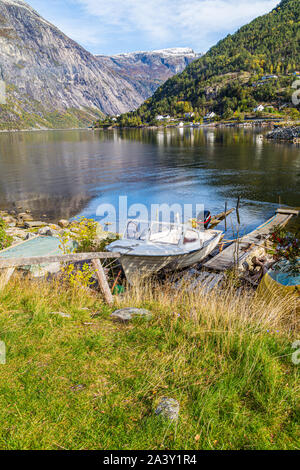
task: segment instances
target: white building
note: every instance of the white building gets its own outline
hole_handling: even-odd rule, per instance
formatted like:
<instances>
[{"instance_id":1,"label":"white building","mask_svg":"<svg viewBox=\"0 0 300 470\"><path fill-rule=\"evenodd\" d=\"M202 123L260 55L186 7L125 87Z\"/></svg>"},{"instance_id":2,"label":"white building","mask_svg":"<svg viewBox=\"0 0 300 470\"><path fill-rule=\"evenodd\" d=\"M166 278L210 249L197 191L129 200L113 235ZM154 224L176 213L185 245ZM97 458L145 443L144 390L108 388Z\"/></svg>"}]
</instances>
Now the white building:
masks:
<instances>
[{"instance_id":1,"label":"white building","mask_svg":"<svg viewBox=\"0 0 300 470\"><path fill-rule=\"evenodd\" d=\"M262 105L260 105L253 110L255 112L260 112L264 111L265 107Z\"/></svg>"},{"instance_id":2,"label":"white building","mask_svg":"<svg viewBox=\"0 0 300 470\"><path fill-rule=\"evenodd\" d=\"M184 114L185 118L189 118L194 117L195 113L193 112L189 112Z\"/></svg>"}]
</instances>

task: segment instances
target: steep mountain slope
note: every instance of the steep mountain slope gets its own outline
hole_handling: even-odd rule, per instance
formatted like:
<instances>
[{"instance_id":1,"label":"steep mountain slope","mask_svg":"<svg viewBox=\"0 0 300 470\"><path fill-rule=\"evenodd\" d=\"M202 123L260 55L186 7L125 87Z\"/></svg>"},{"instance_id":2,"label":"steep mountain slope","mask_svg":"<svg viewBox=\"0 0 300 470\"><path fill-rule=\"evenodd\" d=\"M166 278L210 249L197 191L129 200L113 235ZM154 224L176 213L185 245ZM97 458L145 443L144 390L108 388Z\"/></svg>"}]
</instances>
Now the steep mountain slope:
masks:
<instances>
[{"instance_id":1,"label":"steep mountain slope","mask_svg":"<svg viewBox=\"0 0 300 470\"><path fill-rule=\"evenodd\" d=\"M43 18L23 0L0 0L0 79L6 83L6 103L0 105L0 129L19 128L75 127L90 124L102 114L120 114L136 108L165 80L182 69L197 56L191 51L173 51L173 54L163 52L150 54L148 58L146 53L139 57L130 54L111 58L102 56L95 57Z\"/></svg>"},{"instance_id":2,"label":"steep mountain slope","mask_svg":"<svg viewBox=\"0 0 300 470\"><path fill-rule=\"evenodd\" d=\"M0 78L6 82L7 88L7 104L0 108L2 127L47 126L55 127L75 125L80 121L91 121L92 117L99 115L99 111L106 113L116 113L125 112L138 106L141 102L140 97L134 87L116 72L109 69L92 55L45 20L27 4L21 0L0 0Z\"/></svg>"},{"instance_id":3,"label":"steep mountain slope","mask_svg":"<svg viewBox=\"0 0 300 470\"><path fill-rule=\"evenodd\" d=\"M157 114L170 113L175 114L183 109L187 111L194 110L200 114L213 110L222 115L230 114L238 109L242 111L253 107L258 102L278 99L283 101L291 99L288 90L293 80L290 75L300 67L300 0L283 0L277 8L273 9L270 13L256 19L249 24L243 27L233 35L228 36L211 49L205 55L188 66L183 73L168 80L134 115L140 117L144 121L151 121ZM275 74L279 75L272 80L261 78L266 74ZM124 116L123 121L130 120L130 116ZM262 79L266 83L258 83Z\"/></svg>"},{"instance_id":4,"label":"steep mountain slope","mask_svg":"<svg viewBox=\"0 0 300 470\"><path fill-rule=\"evenodd\" d=\"M97 56L99 63L104 65L115 71L134 87L141 97L141 103L152 95L161 84L174 75L180 73L192 62L201 56L201 54L196 54L191 48L173 48L148 52L139 52L119 54L111 57L105 56Z\"/></svg>"}]
</instances>

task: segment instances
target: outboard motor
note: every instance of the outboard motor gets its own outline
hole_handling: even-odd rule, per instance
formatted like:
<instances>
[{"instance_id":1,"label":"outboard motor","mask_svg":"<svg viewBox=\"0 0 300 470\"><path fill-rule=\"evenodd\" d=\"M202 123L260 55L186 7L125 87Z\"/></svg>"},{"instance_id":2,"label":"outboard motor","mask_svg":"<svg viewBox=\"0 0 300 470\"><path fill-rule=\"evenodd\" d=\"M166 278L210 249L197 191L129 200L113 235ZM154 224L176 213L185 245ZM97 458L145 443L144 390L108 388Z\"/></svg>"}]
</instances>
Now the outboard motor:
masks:
<instances>
[{"instance_id":1,"label":"outboard motor","mask_svg":"<svg viewBox=\"0 0 300 470\"><path fill-rule=\"evenodd\" d=\"M204 219L203 221L202 214L203 213L197 215L197 223L198 225L202 225L203 224L205 229L208 229L209 224L211 221L211 215L210 211L206 210L204 212Z\"/></svg>"}]
</instances>

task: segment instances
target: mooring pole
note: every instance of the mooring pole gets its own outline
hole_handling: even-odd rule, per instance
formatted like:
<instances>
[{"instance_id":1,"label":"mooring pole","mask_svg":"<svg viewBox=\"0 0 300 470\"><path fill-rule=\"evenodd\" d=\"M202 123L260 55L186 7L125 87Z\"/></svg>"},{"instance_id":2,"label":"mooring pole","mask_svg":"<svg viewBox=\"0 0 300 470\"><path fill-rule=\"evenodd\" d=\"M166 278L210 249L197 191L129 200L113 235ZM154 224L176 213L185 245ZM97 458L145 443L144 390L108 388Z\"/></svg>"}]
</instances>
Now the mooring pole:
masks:
<instances>
[{"instance_id":1,"label":"mooring pole","mask_svg":"<svg viewBox=\"0 0 300 470\"><path fill-rule=\"evenodd\" d=\"M241 199L239 195L238 197L237 205L236 207L236 211L238 223L240 226L240 217L239 213L240 203L240 199Z\"/></svg>"}]
</instances>

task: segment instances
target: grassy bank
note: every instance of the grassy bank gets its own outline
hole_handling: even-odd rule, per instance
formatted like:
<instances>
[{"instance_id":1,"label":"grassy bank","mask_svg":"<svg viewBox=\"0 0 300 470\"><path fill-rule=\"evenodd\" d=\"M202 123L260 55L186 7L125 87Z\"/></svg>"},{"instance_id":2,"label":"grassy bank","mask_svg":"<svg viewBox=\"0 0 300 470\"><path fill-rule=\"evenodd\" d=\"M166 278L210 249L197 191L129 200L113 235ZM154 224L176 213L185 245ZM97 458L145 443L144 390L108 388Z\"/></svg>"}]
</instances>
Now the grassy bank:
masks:
<instances>
[{"instance_id":1,"label":"grassy bank","mask_svg":"<svg viewBox=\"0 0 300 470\"><path fill-rule=\"evenodd\" d=\"M112 310L103 304L98 296L90 292L61 288L56 284L35 284L17 280L0 293L0 339L7 344L7 364L0 366L0 449L255 449L294 449L299 447L297 399L299 395L299 366L293 366L291 342L297 338L298 322L293 301L268 306L250 296L239 298L229 291L217 295L193 294L152 287L128 292L115 306L143 306L154 312L151 320L135 320L127 325L113 323L109 317ZM164 395L180 401L180 415L178 423L171 424L153 414L157 403ZM53 311L69 314L70 318L52 315Z\"/></svg>"}]
</instances>

